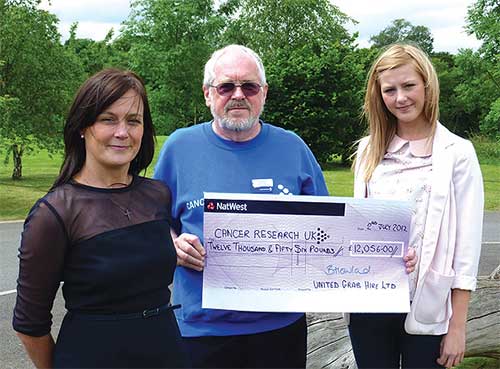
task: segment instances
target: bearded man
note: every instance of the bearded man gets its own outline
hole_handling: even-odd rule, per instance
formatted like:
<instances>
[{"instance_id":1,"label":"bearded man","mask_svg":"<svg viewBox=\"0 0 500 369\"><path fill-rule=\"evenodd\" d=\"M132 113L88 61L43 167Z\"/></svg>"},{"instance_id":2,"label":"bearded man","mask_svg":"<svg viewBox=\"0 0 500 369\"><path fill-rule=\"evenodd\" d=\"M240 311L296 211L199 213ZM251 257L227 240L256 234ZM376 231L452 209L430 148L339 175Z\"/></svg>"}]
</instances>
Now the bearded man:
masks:
<instances>
[{"instance_id":1,"label":"bearded man","mask_svg":"<svg viewBox=\"0 0 500 369\"><path fill-rule=\"evenodd\" d=\"M306 363L307 332L305 314L299 313L244 312L201 308L202 281L205 253L203 245L203 192L248 193L310 195L328 195L321 168L307 145L294 133L263 122L260 118L265 103L268 87L260 57L252 50L240 45L230 45L215 52L205 66L203 89L206 102L213 116L213 121L177 130L171 135L163 147L153 175L167 184L172 193L172 234L177 253L178 265L174 277L173 302L182 306L175 312L192 367L219 368L304 368Z\"/></svg>"}]
</instances>

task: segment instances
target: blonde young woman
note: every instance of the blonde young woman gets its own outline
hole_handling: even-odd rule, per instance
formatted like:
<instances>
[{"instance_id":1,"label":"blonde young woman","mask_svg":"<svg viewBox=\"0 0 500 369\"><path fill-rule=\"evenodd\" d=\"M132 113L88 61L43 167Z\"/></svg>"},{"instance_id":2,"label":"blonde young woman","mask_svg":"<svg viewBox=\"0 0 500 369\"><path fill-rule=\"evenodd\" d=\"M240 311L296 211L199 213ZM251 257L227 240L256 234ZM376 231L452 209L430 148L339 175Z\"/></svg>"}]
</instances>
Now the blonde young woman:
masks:
<instances>
[{"instance_id":1,"label":"blonde young woman","mask_svg":"<svg viewBox=\"0 0 500 369\"><path fill-rule=\"evenodd\" d=\"M389 47L376 59L369 73L364 104L364 114L369 124L369 136L360 140L355 165L355 186L354 193L356 197L383 198L409 200L413 207L410 244L417 251L418 263L414 271L409 275L411 310L408 314L351 314L349 328L355 356L359 368L415 368L450 367L462 362L465 350L466 319L470 294L475 288L481 240L484 199L482 177L474 148L470 142L453 134L438 121L439 109L439 86L436 73L428 57L416 46L396 44Z\"/></svg>"}]
</instances>

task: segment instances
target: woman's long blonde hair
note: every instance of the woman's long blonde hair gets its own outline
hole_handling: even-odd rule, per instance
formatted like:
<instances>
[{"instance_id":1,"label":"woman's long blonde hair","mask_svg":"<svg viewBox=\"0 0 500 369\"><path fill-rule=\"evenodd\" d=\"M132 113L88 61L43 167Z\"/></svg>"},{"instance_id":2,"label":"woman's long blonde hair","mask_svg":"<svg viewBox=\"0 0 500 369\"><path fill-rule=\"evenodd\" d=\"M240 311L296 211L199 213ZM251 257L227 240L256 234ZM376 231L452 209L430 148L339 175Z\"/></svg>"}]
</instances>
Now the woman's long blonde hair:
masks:
<instances>
[{"instance_id":1,"label":"woman's long blonde hair","mask_svg":"<svg viewBox=\"0 0 500 369\"><path fill-rule=\"evenodd\" d=\"M424 116L431 126L431 138L434 135L439 114L439 84L436 72L428 56L418 47L412 45L399 43L391 45L380 54L370 69L368 76L363 110L363 114L369 125L369 136L368 146L358 159L364 164L364 181L368 182L377 166L381 161L391 141L396 133L397 125L397 118L386 108L382 97L379 79L381 73L389 69L393 69L406 65L412 65L424 81L425 91Z\"/></svg>"}]
</instances>

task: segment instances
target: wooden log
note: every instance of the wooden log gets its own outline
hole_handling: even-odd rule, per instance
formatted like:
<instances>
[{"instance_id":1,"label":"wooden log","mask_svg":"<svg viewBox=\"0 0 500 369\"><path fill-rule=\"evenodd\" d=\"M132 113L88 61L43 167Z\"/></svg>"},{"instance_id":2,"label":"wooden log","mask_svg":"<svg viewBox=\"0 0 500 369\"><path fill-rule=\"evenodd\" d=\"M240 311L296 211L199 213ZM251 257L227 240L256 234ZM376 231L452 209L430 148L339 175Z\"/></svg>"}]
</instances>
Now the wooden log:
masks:
<instances>
[{"instance_id":1,"label":"wooden log","mask_svg":"<svg viewBox=\"0 0 500 369\"><path fill-rule=\"evenodd\" d=\"M491 277L479 277L476 291L471 294L471 298L467 321L467 347L466 356L485 356L500 359L500 279L491 279Z\"/></svg>"},{"instance_id":2,"label":"wooden log","mask_svg":"<svg viewBox=\"0 0 500 369\"><path fill-rule=\"evenodd\" d=\"M307 362L307 368L315 369L322 368L341 369L356 368L356 366L348 333L346 324L340 313L307 313L308 335Z\"/></svg>"},{"instance_id":3,"label":"wooden log","mask_svg":"<svg viewBox=\"0 0 500 369\"><path fill-rule=\"evenodd\" d=\"M500 265L489 277L478 277L477 289L472 293L467 322L467 348L466 357L483 356L500 359ZM307 313L308 333L307 367L313 369L319 368L338 369L355 369L356 366L346 325L340 313Z\"/></svg>"}]
</instances>

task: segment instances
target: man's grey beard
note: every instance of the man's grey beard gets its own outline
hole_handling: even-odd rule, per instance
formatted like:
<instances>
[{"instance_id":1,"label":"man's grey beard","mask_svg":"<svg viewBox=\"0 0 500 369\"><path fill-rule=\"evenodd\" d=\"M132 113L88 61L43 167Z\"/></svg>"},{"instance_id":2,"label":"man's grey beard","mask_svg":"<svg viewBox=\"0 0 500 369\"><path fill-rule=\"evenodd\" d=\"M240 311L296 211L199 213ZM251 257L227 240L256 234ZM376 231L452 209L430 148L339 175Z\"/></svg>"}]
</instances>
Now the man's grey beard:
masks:
<instances>
[{"instance_id":1,"label":"man's grey beard","mask_svg":"<svg viewBox=\"0 0 500 369\"><path fill-rule=\"evenodd\" d=\"M230 130L236 132L241 132L250 130L259 119L255 117L250 117L246 119L232 119L223 117L219 117L217 120L221 128L226 130Z\"/></svg>"},{"instance_id":2,"label":"man's grey beard","mask_svg":"<svg viewBox=\"0 0 500 369\"><path fill-rule=\"evenodd\" d=\"M211 106L211 113L214 118L215 122L219 124L220 128L236 132L241 132L250 130L255 124L259 120L259 116L250 116L246 119L232 119L225 116L220 116L216 114L213 106Z\"/></svg>"}]
</instances>

